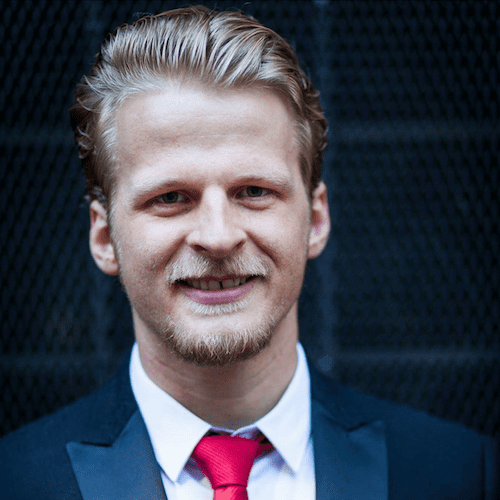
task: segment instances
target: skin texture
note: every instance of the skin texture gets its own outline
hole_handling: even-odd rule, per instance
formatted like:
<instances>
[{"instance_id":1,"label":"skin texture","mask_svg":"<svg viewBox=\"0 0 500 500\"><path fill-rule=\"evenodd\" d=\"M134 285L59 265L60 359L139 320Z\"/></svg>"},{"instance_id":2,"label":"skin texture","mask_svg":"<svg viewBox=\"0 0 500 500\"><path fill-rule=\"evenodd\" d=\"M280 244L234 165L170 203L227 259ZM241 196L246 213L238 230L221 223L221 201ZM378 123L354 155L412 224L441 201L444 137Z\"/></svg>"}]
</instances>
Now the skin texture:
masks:
<instances>
[{"instance_id":1,"label":"skin texture","mask_svg":"<svg viewBox=\"0 0 500 500\"><path fill-rule=\"evenodd\" d=\"M118 166L111 227L105 210L98 201L92 201L90 243L92 255L103 272L112 275L119 274L131 302L135 333L143 366L152 380L194 413L213 425L235 428L252 423L266 413L276 404L292 378L296 365L296 344L298 337L297 304L307 259L319 256L326 243L330 227L325 185L321 183L310 201L300 174L292 113L285 102L273 92L265 90L217 90L168 82L161 92L140 94L128 99L116 113ZM246 275L257 275L242 287L214 292L193 289L185 281L234 279Z\"/></svg>"}]
</instances>

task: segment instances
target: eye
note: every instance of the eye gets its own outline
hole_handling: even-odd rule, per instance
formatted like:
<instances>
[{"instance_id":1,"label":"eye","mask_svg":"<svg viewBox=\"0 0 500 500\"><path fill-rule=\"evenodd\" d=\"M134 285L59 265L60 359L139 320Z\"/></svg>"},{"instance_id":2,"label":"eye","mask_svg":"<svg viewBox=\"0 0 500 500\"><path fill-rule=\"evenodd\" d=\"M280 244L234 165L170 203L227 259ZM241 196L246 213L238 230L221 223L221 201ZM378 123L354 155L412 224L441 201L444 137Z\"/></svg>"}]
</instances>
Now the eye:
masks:
<instances>
[{"instance_id":1,"label":"eye","mask_svg":"<svg viewBox=\"0 0 500 500\"><path fill-rule=\"evenodd\" d=\"M257 186L247 186L249 187L245 187L241 192L240 190L240 196L245 197L257 198L265 195L269 192L267 189Z\"/></svg>"},{"instance_id":2,"label":"eye","mask_svg":"<svg viewBox=\"0 0 500 500\"><path fill-rule=\"evenodd\" d=\"M157 197L156 199L161 203L164 204L173 204L187 201L187 197L183 194L179 192L175 191L171 191L173 192L166 193Z\"/></svg>"}]
</instances>

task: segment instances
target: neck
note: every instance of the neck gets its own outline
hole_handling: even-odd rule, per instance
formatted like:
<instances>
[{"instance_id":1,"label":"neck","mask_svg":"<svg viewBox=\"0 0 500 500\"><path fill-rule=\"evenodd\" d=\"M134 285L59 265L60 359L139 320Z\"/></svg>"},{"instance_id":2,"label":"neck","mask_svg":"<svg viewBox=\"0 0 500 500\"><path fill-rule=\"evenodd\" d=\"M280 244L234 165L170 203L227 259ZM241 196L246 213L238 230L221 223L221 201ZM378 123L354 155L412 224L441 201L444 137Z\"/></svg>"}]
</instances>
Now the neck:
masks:
<instances>
[{"instance_id":1,"label":"neck","mask_svg":"<svg viewBox=\"0 0 500 500\"><path fill-rule=\"evenodd\" d=\"M183 360L161 343L149 336L136 333L141 362L148 376L162 389L197 416L212 425L234 430L253 423L265 415L276 405L291 381L297 364L296 344L298 338L296 312L293 307L289 314L275 330L270 345L253 358L227 366L217 367L198 366Z\"/></svg>"}]
</instances>

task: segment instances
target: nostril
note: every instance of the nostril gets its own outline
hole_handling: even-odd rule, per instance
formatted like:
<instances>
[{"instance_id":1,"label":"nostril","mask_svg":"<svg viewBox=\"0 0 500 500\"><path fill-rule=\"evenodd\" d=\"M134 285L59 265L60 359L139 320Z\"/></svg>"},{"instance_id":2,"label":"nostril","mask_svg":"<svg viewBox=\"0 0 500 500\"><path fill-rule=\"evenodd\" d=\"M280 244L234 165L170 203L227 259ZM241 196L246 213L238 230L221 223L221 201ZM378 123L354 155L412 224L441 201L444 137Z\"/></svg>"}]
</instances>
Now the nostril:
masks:
<instances>
[{"instance_id":1,"label":"nostril","mask_svg":"<svg viewBox=\"0 0 500 500\"><path fill-rule=\"evenodd\" d=\"M227 226L218 228L205 226L194 231L187 237L187 242L194 251L202 253L204 252L219 258L223 257L239 249L243 246L246 239L246 234L242 229Z\"/></svg>"}]
</instances>

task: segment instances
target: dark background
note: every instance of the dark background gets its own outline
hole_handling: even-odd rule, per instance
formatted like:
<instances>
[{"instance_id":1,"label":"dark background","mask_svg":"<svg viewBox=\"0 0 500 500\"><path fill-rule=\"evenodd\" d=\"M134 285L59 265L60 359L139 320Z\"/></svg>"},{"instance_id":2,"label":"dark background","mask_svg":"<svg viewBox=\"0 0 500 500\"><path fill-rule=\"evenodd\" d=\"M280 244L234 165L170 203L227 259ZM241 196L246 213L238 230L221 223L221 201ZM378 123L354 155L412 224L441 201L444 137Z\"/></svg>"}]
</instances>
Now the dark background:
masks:
<instances>
[{"instance_id":1,"label":"dark background","mask_svg":"<svg viewBox=\"0 0 500 500\"><path fill-rule=\"evenodd\" d=\"M500 3L475 1L310 1L218 1L217 6L242 9L278 31L296 47L304 66L320 90L330 125L330 147L324 160L333 222L332 237L324 254L309 266L301 307L301 336L307 350L321 370L365 391L419 408L500 438L499 191L499 63ZM76 83L87 72L104 36L118 24L137 20L137 13L154 13L187 3L167 1L1 1L0 68L2 74L0 144L0 380L1 384L0 435L98 388L126 356L133 339L128 304L116 280L100 274L88 254L88 208L83 200L84 183L69 125L68 112Z\"/></svg>"}]
</instances>

